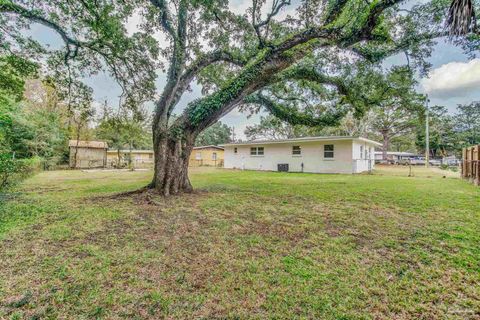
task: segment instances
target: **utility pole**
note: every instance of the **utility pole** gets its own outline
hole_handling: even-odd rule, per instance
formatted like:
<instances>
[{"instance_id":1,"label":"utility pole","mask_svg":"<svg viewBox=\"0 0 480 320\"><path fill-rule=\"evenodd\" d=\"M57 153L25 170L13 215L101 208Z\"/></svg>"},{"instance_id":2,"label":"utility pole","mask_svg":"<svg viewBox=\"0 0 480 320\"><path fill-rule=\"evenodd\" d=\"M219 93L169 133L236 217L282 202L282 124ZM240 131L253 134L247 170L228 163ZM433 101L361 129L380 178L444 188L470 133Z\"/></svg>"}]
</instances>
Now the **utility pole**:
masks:
<instances>
[{"instance_id":1,"label":"utility pole","mask_svg":"<svg viewBox=\"0 0 480 320\"><path fill-rule=\"evenodd\" d=\"M426 132L425 139L426 143L425 150L425 165L428 169L429 165L429 155L430 157L429 150L429 108L428 104L429 100L427 98L426 113L426 129L425 127Z\"/></svg>"}]
</instances>

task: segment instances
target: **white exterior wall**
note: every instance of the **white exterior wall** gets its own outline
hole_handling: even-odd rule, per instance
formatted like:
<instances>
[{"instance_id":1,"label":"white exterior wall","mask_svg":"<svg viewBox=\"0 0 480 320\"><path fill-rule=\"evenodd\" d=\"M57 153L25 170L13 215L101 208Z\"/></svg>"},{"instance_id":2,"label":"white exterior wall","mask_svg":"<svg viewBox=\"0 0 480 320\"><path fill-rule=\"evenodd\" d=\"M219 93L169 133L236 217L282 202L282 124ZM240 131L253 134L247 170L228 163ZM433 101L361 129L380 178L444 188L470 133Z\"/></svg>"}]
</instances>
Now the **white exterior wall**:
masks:
<instances>
[{"instance_id":1,"label":"white exterior wall","mask_svg":"<svg viewBox=\"0 0 480 320\"><path fill-rule=\"evenodd\" d=\"M352 140L352 155L354 172L357 173L368 171L374 169L375 157L374 152L375 154L375 146L372 144L364 141L360 141ZM363 155L361 155L361 146L363 146Z\"/></svg>"},{"instance_id":2,"label":"white exterior wall","mask_svg":"<svg viewBox=\"0 0 480 320\"><path fill-rule=\"evenodd\" d=\"M374 145L367 142L348 140L327 141L303 142L294 142L271 144L225 145L225 157L224 168L253 170L278 171L278 164L289 164L289 172L302 172L301 164L304 163L303 172L316 173L346 173L344 174L358 173L369 170L369 164L373 170L374 162ZM334 144L334 159L324 158L324 145ZM250 147L264 147L264 156L254 156L250 155ZM364 152L364 159L360 159L360 145L371 149L370 160L365 158L365 149ZM292 146L300 146L302 155L292 155ZM237 148L237 154L233 153L235 148Z\"/></svg>"},{"instance_id":3,"label":"white exterior wall","mask_svg":"<svg viewBox=\"0 0 480 320\"><path fill-rule=\"evenodd\" d=\"M274 144L234 145L229 145L225 146L225 168L232 168L252 170L257 170L278 171L277 165L288 163L290 172L301 172L301 164L304 164L303 172L320 173L352 173L353 168L352 163L352 141L329 141L307 142L294 142ZM324 144L334 144L334 159L324 159ZM264 147L264 156L250 156L250 147ZM302 155L292 155L292 146L300 146ZM236 146L237 154L233 153Z\"/></svg>"}]
</instances>

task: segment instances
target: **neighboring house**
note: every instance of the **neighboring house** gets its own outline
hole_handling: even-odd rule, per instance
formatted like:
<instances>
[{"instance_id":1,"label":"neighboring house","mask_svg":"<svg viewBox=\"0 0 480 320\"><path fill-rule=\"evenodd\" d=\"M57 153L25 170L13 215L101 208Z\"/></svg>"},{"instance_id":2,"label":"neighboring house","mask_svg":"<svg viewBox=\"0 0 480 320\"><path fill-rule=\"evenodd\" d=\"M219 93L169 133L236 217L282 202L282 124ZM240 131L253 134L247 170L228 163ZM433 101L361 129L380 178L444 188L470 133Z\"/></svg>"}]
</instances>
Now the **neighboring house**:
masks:
<instances>
[{"instance_id":1,"label":"neighboring house","mask_svg":"<svg viewBox=\"0 0 480 320\"><path fill-rule=\"evenodd\" d=\"M253 170L282 171L320 173L357 173L372 170L374 166L374 148L382 145L380 143L360 137L328 136L326 137L310 137L282 140L256 141L225 144L225 168L232 168Z\"/></svg>"},{"instance_id":2,"label":"neighboring house","mask_svg":"<svg viewBox=\"0 0 480 320\"><path fill-rule=\"evenodd\" d=\"M194 147L189 160L189 166L195 167L202 166L209 166L222 167L224 163L224 148L219 146L215 146L211 145L212 146L204 146Z\"/></svg>"},{"instance_id":3,"label":"neighboring house","mask_svg":"<svg viewBox=\"0 0 480 320\"><path fill-rule=\"evenodd\" d=\"M89 141L69 140L70 158L69 163L71 168L98 168L105 167L107 162L107 156L106 152L108 148L107 143L102 141Z\"/></svg>"},{"instance_id":4,"label":"neighboring house","mask_svg":"<svg viewBox=\"0 0 480 320\"><path fill-rule=\"evenodd\" d=\"M154 150L117 150L111 149L107 151L107 166L117 168L127 167L130 163L135 168L142 168L153 167L154 161Z\"/></svg>"},{"instance_id":5,"label":"neighboring house","mask_svg":"<svg viewBox=\"0 0 480 320\"><path fill-rule=\"evenodd\" d=\"M419 156L415 153L405 152L387 152L387 161L396 163L401 161L402 160L406 160ZM378 163L379 162L383 160L383 151L376 151L375 154L375 159Z\"/></svg>"}]
</instances>

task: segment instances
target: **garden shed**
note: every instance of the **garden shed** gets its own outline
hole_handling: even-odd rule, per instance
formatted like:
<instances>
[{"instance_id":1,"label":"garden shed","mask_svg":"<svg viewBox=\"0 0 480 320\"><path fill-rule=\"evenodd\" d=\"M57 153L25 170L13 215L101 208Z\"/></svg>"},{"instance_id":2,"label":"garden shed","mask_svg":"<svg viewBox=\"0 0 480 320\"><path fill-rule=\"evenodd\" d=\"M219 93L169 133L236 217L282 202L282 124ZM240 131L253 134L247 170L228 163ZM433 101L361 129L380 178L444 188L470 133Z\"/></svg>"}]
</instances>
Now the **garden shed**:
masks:
<instances>
[{"instance_id":1,"label":"garden shed","mask_svg":"<svg viewBox=\"0 0 480 320\"><path fill-rule=\"evenodd\" d=\"M69 140L70 159L69 163L71 168L102 168L106 166L107 162L107 152L108 146L106 142L100 141L93 141Z\"/></svg>"}]
</instances>

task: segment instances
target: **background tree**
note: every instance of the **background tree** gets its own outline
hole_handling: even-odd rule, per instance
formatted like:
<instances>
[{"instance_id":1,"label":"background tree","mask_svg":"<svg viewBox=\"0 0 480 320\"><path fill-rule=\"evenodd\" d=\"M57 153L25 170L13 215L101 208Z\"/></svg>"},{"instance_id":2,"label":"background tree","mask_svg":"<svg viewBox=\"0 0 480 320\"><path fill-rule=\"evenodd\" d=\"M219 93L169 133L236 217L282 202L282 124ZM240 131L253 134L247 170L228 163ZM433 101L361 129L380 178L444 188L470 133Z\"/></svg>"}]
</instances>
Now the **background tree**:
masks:
<instances>
[{"instance_id":1,"label":"background tree","mask_svg":"<svg viewBox=\"0 0 480 320\"><path fill-rule=\"evenodd\" d=\"M457 105L457 111L454 117L455 121L455 129L458 133L459 136L458 139L460 143L460 147L470 146L473 145L480 144L480 102L476 101L469 104L461 105Z\"/></svg>"},{"instance_id":2,"label":"background tree","mask_svg":"<svg viewBox=\"0 0 480 320\"><path fill-rule=\"evenodd\" d=\"M382 143L383 160L387 160L387 153L390 149L392 139L411 133L415 130L423 114L424 110L425 97L415 92L414 87L415 82L412 74L410 70L403 68L395 68L384 77L379 89L381 93L378 98L377 103L373 108L375 115L372 124L372 129L380 135Z\"/></svg>"},{"instance_id":3,"label":"background tree","mask_svg":"<svg viewBox=\"0 0 480 320\"><path fill-rule=\"evenodd\" d=\"M50 81L28 80L26 84L22 106L22 112L24 115L26 123L30 126L32 133L31 137L23 143L30 149L30 155L44 159L44 166L49 167L57 164L67 162L69 154L68 145L69 136L68 119L69 115L66 104L60 98L56 88Z\"/></svg>"},{"instance_id":4,"label":"background tree","mask_svg":"<svg viewBox=\"0 0 480 320\"><path fill-rule=\"evenodd\" d=\"M309 127L304 125L293 125L272 115L268 115L266 116L262 116L258 124L247 126L244 132L248 140L268 140L287 139L311 136L316 136L324 134L325 132L324 128Z\"/></svg>"},{"instance_id":5,"label":"background tree","mask_svg":"<svg viewBox=\"0 0 480 320\"><path fill-rule=\"evenodd\" d=\"M455 152L458 151L458 135L455 131L455 122L452 116L448 114L448 109L443 106L434 106L429 108L429 139L430 157L434 158L437 157L443 157ZM423 155L425 152L426 143L425 138L425 118L423 118L418 122L416 141L417 148Z\"/></svg>"},{"instance_id":6,"label":"background tree","mask_svg":"<svg viewBox=\"0 0 480 320\"><path fill-rule=\"evenodd\" d=\"M196 146L200 146L217 145L232 142L232 129L228 126L219 121L206 129L197 136L195 143Z\"/></svg>"},{"instance_id":7,"label":"background tree","mask_svg":"<svg viewBox=\"0 0 480 320\"><path fill-rule=\"evenodd\" d=\"M136 108L136 112L124 107L116 111L115 112L112 108L105 104L103 109L103 113L95 130L95 135L97 139L106 141L111 149L117 149L118 163L121 164L121 150L126 149L132 151L132 149L152 149L151 137L151 133L149 129L150 121L149 117L146 111L140 108ZM131 161L131 157L127 160Z\"/></svg>"}]
</instances>

